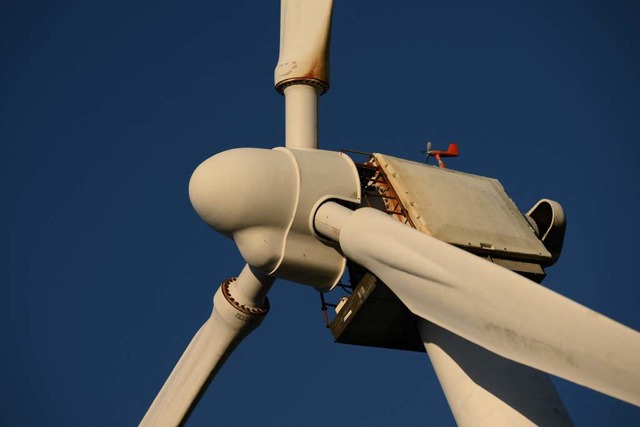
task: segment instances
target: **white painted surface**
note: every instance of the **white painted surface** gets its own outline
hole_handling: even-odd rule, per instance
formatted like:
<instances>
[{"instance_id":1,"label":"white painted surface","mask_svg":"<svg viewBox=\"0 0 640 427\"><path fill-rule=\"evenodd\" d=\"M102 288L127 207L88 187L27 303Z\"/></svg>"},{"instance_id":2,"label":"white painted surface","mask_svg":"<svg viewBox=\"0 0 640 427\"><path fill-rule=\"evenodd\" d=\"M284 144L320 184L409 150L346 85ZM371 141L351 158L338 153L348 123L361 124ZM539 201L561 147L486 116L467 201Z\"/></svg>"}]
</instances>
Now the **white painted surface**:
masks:
<instances>
[{"instance_id":1,"label":"white painted surface","mask_svg":"<svg viewBox=\"0 0 640 427\"><path fill-rule=\"evenodd\" d=\"M274 74L276 88L280 90L291 81L306 81L317 86L323 92L328 89L329 81L329 65L328 50L333 2L332 0L282 0L281 5L280 49L279 59Z\"/></svg>"},{"instance_id":2,"label":"white painted surface","mask_svg":"<svg viewBox=\"0 0 640 427\"><path fill-rule=\"evenodd\" d=\"M345 154L330 151L290 149L280 147L273 150L244 148L231 150L218 154L206 160L193 173L189 188L190 199L195 209L203 221L220 233L233 238L245 261L250 265L276 277L307 284L321 290L329 290L340 280L346 264L344 257L329 244L320 241L315 233L313 218L317 206L329 199L336 199L359 203L360 197L359 178L354 164Z\"/></svg>"},{"instance_id":3,"label":"white painted surface","mask_svg":"<svg viewBox=\"0 0 640 427\"><path fill-rule=\"evenodd\" d=\"M534 426L572 426L573 424L548 375L536 370L501 357L430 322L419 318L418 328L427 352L458 426L465 427Z\"/></svg>"},{"instance_id":4,"label":"white painted surface","mask_svg":"<svg viewBox=\"0 0 640 427\"><path fill-rule=\"evenodd\" d=\"M318 216L330 224L334 214L341 218L332 227L340 228L339 243L345 256L366 268L386 283L389 287L413 313L504 357L566 379L636 405L640 404L640 334L633 330L510 271L395 221L382 212L369 208L358 209L343 222L345 207L329 201L318 209Z\"/></svg>"},{"instance_id":5,"label":"white painted surface","mask_svg":"<svg viewBox=\"0 0 640 427\"><path fill-rule=\"evenodd\" d=\"M317 121L318 119L317 106L318 101L317 88L313 86L304 84L296 84L285 87L284 91L285 99L285 145L289 148L300 148L313 149L318 148L318 136Z\"/></svg>"},{"instance_id":6,"label":"white painted surface","mask_svg":"<svg viewBox=\"0 0 640 427\"><path fill-rule=\"evenodd\" d=\"M185 420L198 398L232 352L246 336L262 322L264 315L252 315L233 306L226 300L219 288L214 297L214 307L210 317L196 334L172 371L170 375L140 423L141 426L176 426ZM230 290L243 288L242 292L232 293L235 300L244 305L260 308L264 306L264 298L274 280L246 266Z\"/></svg>"}]
</instances>

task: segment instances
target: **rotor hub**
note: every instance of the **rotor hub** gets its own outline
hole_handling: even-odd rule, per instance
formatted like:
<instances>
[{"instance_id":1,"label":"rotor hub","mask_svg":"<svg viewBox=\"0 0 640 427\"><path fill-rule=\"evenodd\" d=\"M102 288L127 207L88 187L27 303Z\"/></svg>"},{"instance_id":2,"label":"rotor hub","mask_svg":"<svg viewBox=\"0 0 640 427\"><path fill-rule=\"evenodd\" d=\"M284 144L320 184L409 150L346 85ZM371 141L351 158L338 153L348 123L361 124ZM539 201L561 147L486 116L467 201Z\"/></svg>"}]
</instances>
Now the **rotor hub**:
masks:
<instances>
[{"instance_id":1,"label":"rotor hub","mask_svg":"<svg viewBox=\"0 0 640 427\"><path fill-rule=\"evenodd\" d=\"M234 239L242 255L248 264L270 275L310 285L322 290L329 290L338 282L345 268L346 260L336 249L336 245L317 235L313 223L313 217L320 204L327 200L332 199L355 203L360 202L360 186L357 170L350 158L343 153L320 150L292 149L279 147L272 150L246 148L230 150L216 155L206 160L193 172L189 187L190 199L198 215L215 230Z\"/></svg>"}]
</instances>

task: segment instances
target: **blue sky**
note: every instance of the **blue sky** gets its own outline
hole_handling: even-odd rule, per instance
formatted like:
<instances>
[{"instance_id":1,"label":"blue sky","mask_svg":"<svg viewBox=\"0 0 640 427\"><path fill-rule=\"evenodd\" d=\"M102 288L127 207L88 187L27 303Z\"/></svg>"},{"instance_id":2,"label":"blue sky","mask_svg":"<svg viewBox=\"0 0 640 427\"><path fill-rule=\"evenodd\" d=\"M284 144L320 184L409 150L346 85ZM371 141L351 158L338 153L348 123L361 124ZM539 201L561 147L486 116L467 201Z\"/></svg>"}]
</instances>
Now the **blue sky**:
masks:
<instances>
[{"instance_id":1,"label":"blue sky","mask_svg":"<svg viewBox=\"0 0 640 427\"><path fill-rule=\"evenodd\" d=\"M0 420L3 425L43 426L136 425L193 335L210 314L212 296L221 280L239 273L244 263L232 242L208 229L191 208L187 192L189 178L196 165L217 152L240 146L269 148L283 144L283 99L273 91L273 71L278 55L279 1L192 2L87 2L5 2L1 16L1 138L4 147L3 182L9 190L7 217L9 245L2 346L5 369ZM331 91L321 98L320 136L323 149L348 148L420 160L427 139L443 149L451 140L459 143L461 158L448 161L450 168L498 178L522 211L544 196L562 202L569 220L563 256L548 272L546 286L638 330L640 291L636 275L639 207L638 147L640 99L640 61L637 6L632 1L450 2L352 0L335 3L331 51ZM190 420L190 425L436 425L454 423L426 355L335 344L323 324L317 292L300 285L278 281L270 295L272 310L262 326L243 343L213 383ZM639 408L558 379L557 388L577 425L638 425Z\"/></svg>"}]
</instances>

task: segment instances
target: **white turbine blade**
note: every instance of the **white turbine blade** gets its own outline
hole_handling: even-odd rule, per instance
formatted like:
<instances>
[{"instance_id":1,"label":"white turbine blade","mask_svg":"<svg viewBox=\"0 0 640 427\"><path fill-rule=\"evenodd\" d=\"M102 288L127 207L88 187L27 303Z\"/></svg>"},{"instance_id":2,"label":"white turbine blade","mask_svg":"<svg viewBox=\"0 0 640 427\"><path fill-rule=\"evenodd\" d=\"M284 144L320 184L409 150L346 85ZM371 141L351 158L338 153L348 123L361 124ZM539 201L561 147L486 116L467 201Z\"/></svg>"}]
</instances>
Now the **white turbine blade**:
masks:
<instances>
[{"instance_id":1,"label":"white turbine blade","mask_svg":"<svg viewBox=\"0 0 640 427\"><path fill-rule=\"evenodd\" d=\"M142 420L139 426L176 426L184 423L211 381L231 353L246 336L261 323L268 308L268 304L264 298L273 281L271 278L255 273L247 265L238 278L229 284L225 282L215 294L213 311L210 317L196 334L181 357ZM255 302L267 304L264 309L251 309L246 305L262 307ZM235 303L231 303L224 293L233 295Z\"/></svg>"},{"instance_id":2,"label":"white turbine blade","mask_svg":"<svg viewBox=\"0 0 640 427\"><path fill-rule=\"evenodd\" d=\"M289 82L302 81L315 85L323 92L328 89L329 81L329 60L328 51L333 0L281 0L281 9L280 54L274 75L276 88L280 93Z\"/></svg>"},{"instance_id":3,"label":"white turbine blade","mask_svg":"<svg viewBox=\"0 0 640 427\"><path fill-rule=\"evenodd\" d=\"M329 43L333 0L281 0L281 11L280 54L274 74L276 90L285 95L285 145L290 148L314 149L318 147L317 110L318 97L329 89Z\"/></svg>"},{"instance_id":4,"label":"white turbine blade","mask_svg":"<svg viewBox=\"0 0 640 427\"><path fill-rule=\"evenodd\" d=\"M562 427L574 426L548 375L540 371L500 356L477 345L429 321L418 318L418 329L428 355L440 383L458 427L483 426L548 426Z\"/></svg>"},{"instance_id":5,"label":"white turbine blade","mask_svg":"<svg viewBox=\"0 0 640 427\"><path fill-rule=\"evenodd\" d=\"M560 295L517 274L399 223L380 211L365 207L354 212L330 201L321 206L315 217L316 229L325 236L338 240L344 254L376 275L393 291L412 312L504 357L566 379L636 405L640 405L640 334L629 328Z\"/></svg>"},{"instance_id":6,"label":"white turbine blade","mask_svg":"<svg viewBox=\"0 0 640 427\"><path fill-rule=\"evenodd\" d=\"M196 334L181 357L142 421L140 426L176 426L181 424L188 416L211 380L239 341L235 339L235 335L229 331L225 322L221 319L214 309L213 313Z\"/></svg>"}]
</instances>

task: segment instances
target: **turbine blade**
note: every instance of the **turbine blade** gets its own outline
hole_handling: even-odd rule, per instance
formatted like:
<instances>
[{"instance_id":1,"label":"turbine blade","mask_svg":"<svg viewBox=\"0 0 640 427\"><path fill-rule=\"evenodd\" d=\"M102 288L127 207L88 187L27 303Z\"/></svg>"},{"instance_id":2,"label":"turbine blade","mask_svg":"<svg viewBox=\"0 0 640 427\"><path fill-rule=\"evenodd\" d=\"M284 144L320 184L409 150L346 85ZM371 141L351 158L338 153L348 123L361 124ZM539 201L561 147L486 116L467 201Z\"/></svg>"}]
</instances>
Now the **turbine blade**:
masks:
<instances>
[{"instance_id":1,"label":"turbine blade","mask_svg":"<svg viewBox=\"0 0 640 427\"><path fill-rule=\"evenodd\" d=\"M274 75L276 89L281 93L287 85L293 82L302 82L315 85L322 94L329 88L329 54L328 50L330 34L333 0L281 0L281 9L280 52Z\"/></svg>"},{"instance_id":2,"label":"turbine blade","mask_svg":"<svg viewBox=\"0 0 640 427\"><path fill-rule=\"evenodd\" d=\"M548 375L540 371L502 357L475 344L431 322L418 318L418 330L458 427L477 426L538 426L573 427L573 423Z\"/></svg>"},{"instance_id":3,"label":"turbine blade","mask_svg":"<svg viewBox=\"0 0 640 427\"><path fill-rule=\"evenodd\" d=\"M212 314L196 334L179 360L142 420L140 426L172 426L183 425L213 378L233 351L245 337L261 323L268 309L268 301L264 298L274 279L256 274L247 265L238 278L225 281L215 295ZM250 303L264 300L265 308L253 309L241 304ZM231 302L228 297L232 292L235 303Z\"/></svg>"},{"instance_id":4,"label":"turbine blade","mask_svg":"<svg viewBox=\"0 0 640 427\"><path fill-rule=\"evenodd\" d=\"M397 222L382 212L369 208L360 209L354 212L329 201L319 209L315 218L316 229L321 233L338 240L344 254L376 275L394 292L413 313L504 357L566 379L636 405L640 405L640 333L608 318L515 273Z\"/></svg>"}]
</instances>

